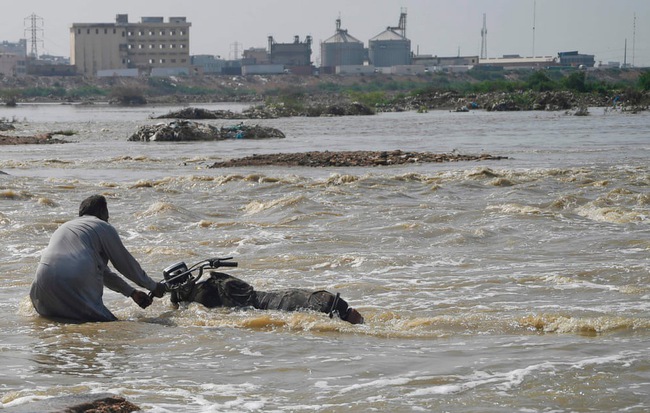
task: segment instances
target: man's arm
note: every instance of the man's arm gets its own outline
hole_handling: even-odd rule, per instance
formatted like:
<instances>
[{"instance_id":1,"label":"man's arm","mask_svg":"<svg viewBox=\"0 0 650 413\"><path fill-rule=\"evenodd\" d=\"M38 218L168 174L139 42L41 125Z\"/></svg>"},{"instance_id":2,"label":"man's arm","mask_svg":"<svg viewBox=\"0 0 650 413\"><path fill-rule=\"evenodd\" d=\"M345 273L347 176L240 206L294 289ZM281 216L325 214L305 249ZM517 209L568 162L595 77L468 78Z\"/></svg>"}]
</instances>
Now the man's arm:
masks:
<instances>
[{"instance_id":1,"label":"man's arm","mask_svg":"<svg viewBox=\"0 0 650 413\"><path fill-rule=\"evenodd\" d=\"M122 294L127 297L131 297L135 289L131 286L121 277L117 273L112 272L107 266L103 274L103 281L105 286L110 289L114 291Z\"/></svg>"},{"instance_id":2,"label":"man's arm","mask_svg":"<svg viewBox=\"0 0 650 413\"><path fill-rule=\"evenodd\" d=\"M102 238L103 247L110 261L117 271L136 284L150 291L156 291L158 283L149 277L137 261L125 247L122 242L115 228L108 224L104 225L106 236Z\"/></svg>"}]
</instances>

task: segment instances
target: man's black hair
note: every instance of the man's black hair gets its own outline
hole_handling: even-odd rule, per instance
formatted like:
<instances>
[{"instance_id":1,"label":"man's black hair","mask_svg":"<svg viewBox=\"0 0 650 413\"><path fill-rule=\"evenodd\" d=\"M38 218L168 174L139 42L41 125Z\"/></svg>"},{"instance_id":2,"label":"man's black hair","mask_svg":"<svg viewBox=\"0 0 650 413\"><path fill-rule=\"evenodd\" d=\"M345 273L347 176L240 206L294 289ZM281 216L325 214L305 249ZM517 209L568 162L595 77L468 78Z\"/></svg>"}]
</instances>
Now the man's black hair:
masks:
<instances>
[{"instance_id":1,"label":"man's black hair","mask_svg":"<svg viewBox=\"0 0 650 413\"><path fill-rule=\"evenodd\" d=\"M105 197L101 195L92 195L81 202L79 209L79 216L92 215L107 222L108 218L108 213L107 202Z\"/></svg>"}]
</instances>

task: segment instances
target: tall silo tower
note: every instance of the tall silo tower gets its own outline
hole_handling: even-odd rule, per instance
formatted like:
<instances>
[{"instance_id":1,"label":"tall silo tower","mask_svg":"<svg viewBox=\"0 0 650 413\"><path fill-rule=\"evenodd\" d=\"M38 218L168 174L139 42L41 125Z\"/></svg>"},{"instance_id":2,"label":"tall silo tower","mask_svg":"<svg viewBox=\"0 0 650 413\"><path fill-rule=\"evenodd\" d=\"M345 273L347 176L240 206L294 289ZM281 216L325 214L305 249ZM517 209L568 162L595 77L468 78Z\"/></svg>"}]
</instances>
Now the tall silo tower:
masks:
<instances>
[{"instance_id":1,"label":"tall silo tower","mask_svg":"<svg viewBox=\"0 0 650 413\"><path fill-rule=\"evenodd\" d=\"M398 27L389 27L381 33L369 40L369 57L370 63L377 67L387 67L411 64L411 41L406 36L406 11L402 9Z\"/></svg>"},{"instance_id":2,"label":"tall silo tower","mask_svg":"<svg viewBox=\"0 0 650 413\"><path fill-rule=\"evenodd\" d=\"M321 43L321 68L325 73L334 73L336 66L357 65L364 65L365 52L363 43L349 34L347 30L341 29L341 18L336 19L336 33L331 37Z\"/></svg>"}]
</instances>

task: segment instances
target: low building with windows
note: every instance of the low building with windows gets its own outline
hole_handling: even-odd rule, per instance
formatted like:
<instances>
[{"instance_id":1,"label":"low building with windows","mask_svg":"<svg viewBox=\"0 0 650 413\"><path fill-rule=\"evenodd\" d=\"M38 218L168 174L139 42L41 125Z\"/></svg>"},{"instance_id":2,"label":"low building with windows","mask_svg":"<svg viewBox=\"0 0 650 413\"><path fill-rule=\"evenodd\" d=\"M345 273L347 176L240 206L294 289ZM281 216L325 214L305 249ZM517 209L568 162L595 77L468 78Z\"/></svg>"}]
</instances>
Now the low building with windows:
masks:
<instances>
[{"instance_id":1,"label":"low building with windows","mask_svg":"<svg viewBox=\"0 0 650 413\"><path fill-rule=\"evenodd\" d=\"M0 54L10 54L17 55L23 57L23 58L27 56L27 39L21 39L17 42L13 42L5 41L0 42Z\"/></svg>"},{"instance_id":2,"label":"low building with windows","mask_svg":"<svg viewBox=\"0 0 650 413\"><path fill-rule=\"evenodd\" d=\"M27 59L27 44L26 39L21 39L17 42L4 41L0 42L0 75L11 77L18 77L26 75Z\"/></svg>"},{"instance_id":3,"label":"low building with windows","mask_svg":"<svg viewBox=\"0 0 650 413\"><path fill-rule=\"evenodd\" d=\"M560 65L564 66L581 67L579 66L590 67L594 67L595 63L595 55L581 54L576 51L569 51L567 52L559 52L558 54Z\"/></svg>"},{"instance_id":4,"label":"low building with windows","mask_svg":"<svg viewBox=\"0 0 650 413\"><path fill-rule=\"evenodd\" d=\"M530 69L534 70L545 69L550 67L557 66L557 59L552 56L526 57L522 57L518 55L505 55L500 58L494 58L480 59L479 65L485 67L489 66L502 68L506 70L523 69Z\"/></svg>"},{"instance_id":5,"label":"low building with windows","mask_svg":"<svg viewBox=\"0 0 650 413\"><path fill-rule=\"evenodd\" d=\"M75 66L78 73L91 76L107 70L113 70L117 73L124 69L137 69L142 74L163 73L188 73L191 64L189 50L190 40L189 31L191 23L187 22L185 17L170 17L167 22L161 17L143 17L139 23L129 23L127 14L117 14L115 23L74 23L71 28L71 64Z\"/></svg>"},{"instance_id":6,"label":"low building with windows","mask_svg":"<svg viewBox=\"0 0 650 413\"><path fill-rule=\"evenodd\" d=\"M0 52L0 75L8 77L20 77L26 75L26 57L16 54L8 53L4 53Z\"/></svg>"}]
</instances>

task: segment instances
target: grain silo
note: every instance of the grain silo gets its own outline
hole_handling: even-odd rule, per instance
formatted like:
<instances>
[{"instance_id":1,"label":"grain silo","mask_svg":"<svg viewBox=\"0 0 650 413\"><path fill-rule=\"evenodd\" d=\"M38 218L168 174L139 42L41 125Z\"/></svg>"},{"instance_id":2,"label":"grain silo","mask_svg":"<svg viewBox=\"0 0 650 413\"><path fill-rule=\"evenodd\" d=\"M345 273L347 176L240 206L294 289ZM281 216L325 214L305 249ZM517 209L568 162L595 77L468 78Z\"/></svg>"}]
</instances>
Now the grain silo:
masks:
<instances>
[{"instance_id":1,"label":"grain silo","mask_svg":"<svg viewBox=\"0 0 650 413\"><path fill-rule=\"evenodd\" d=\"M398 27L389 27L384 31L373 38L369 40L369 62L376 67L386 67L406 65L411 65L411 41L406 38L406 12L402 10Z\"/></svg>"},{"instance_id":2,"label":"grain silo","mask_svg":"<svg viewBox=\"0 0 650 413\"><path fill-rule=\"evenodd\" d=\"M365 52L363 43L349 34L347 30L341 29L341 18L336 19L336 34L321 43L321 68L326 73L334 73L336 66L359 65L364 65Z\"/></svg>"}]
</instances>

